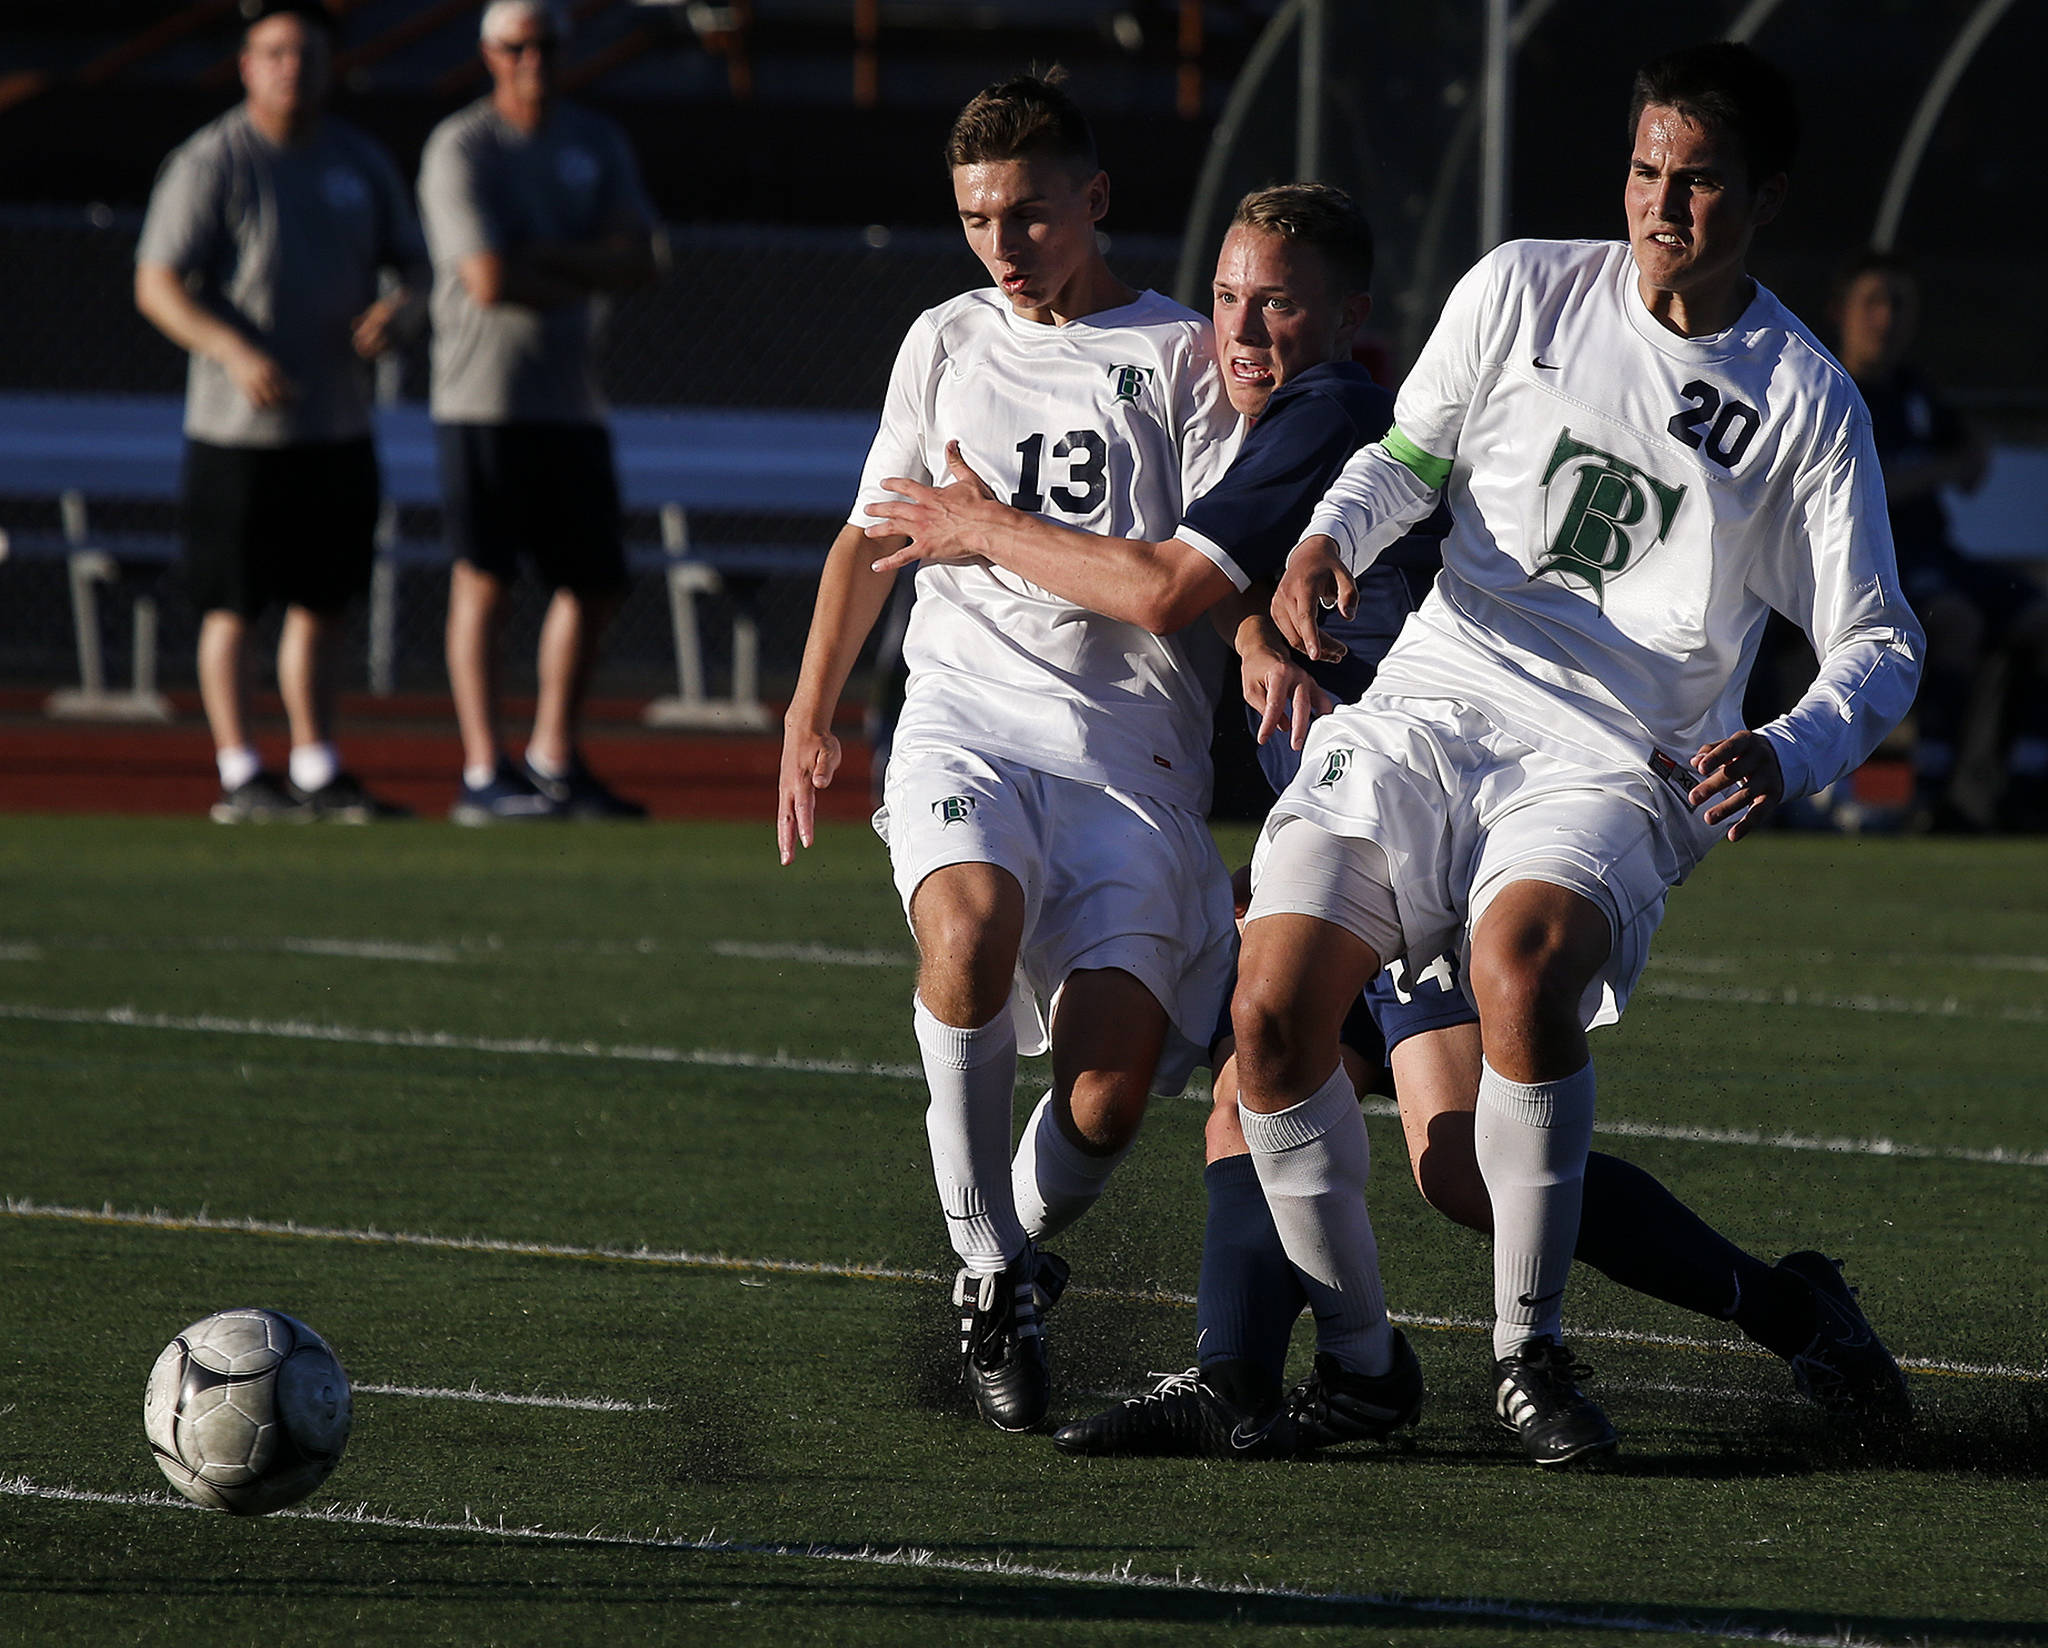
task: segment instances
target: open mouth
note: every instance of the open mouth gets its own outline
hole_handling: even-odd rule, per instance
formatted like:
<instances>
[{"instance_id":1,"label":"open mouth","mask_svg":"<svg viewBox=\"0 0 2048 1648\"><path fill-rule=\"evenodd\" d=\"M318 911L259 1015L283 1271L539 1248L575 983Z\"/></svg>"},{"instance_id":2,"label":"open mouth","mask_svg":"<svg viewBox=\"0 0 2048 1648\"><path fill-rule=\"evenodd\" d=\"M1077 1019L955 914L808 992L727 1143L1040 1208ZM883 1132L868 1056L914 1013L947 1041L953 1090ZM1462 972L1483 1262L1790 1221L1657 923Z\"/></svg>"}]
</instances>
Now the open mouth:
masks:
<instances>
[{"instance_id":1,"label":"open mouth","mask_svg":"<svg viewBox=\"0 0 2048 1648\"><path fill-rule=\"evenodd\" d=\"M1274 373L1268 365L1243 358L1233 358L1229 363L1229 371L1233 382L1250 386L1262 386L1274 383Z\"/></svg>"}]
</instances>

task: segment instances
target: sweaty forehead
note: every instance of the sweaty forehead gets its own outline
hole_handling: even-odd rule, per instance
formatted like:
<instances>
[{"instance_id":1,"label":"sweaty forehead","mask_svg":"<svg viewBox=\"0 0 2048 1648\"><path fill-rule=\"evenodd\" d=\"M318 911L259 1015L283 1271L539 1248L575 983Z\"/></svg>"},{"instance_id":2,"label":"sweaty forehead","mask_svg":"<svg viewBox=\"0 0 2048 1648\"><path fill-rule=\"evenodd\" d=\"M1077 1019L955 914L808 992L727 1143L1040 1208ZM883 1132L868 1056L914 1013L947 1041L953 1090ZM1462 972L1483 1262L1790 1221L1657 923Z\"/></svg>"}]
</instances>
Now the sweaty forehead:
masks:
<instances>
[{"instance_id":1,"label":"sweaty forehead","mask_svg":"<svg viewBox=\"0 0 2048 1648\"><path fill-rule=\"evenodd\" d=\"M1634 145L1634 161L1660 163L1669 167L1721 172L1736 170L1741 165L1740 142L1717 121L1697 119L1685 110L1672 106L1651 104L1642 109Z\"/></svg>"},{"instance_id":2,"label":"sweaty forehead","mask_svg":"<svg viewBox=\"0 0 2048 1648\"><path fill-rule=\"evenodd\" d=\"M1014 209L1025 204L1064 201L1081 192L1083 181L1073 176L1073 170L1052 156L1025 156L1013 159L969 163L953 168L952 179L956 202L962 211L970 209L985 213Z\"/></svg>"},{"instance_id":3,"label":"sweaty forehead","mask_svg":"<svg viewBox=\"0 0 2048 1648\"><path fill-rule=\"evenodd\" d=\"M1230 229L1219 252L1215 278L1216 284L1242 290L1299 291L1319 288L1325 283L1327 268L1321 253L1275 230L1239 223Z\"/></svg>"}]
</instances>

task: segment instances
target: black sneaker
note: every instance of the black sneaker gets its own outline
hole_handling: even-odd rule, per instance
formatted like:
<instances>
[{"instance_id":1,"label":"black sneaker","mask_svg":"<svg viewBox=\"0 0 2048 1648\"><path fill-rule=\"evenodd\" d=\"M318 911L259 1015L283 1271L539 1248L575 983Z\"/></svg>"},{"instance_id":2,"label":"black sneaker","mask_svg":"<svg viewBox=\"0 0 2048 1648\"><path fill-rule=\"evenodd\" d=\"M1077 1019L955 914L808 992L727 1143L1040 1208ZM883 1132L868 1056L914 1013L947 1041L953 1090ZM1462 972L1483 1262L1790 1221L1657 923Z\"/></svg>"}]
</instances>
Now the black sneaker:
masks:
<instances>
[{"instance_id":1,"label":"black sneaker","mask_svg":"<svg viewBox=\"0 0 2048 1648\"><path fill-rule=\"evenodd\" d=\"M1579 1390L1576 1381L1592 1372L1556 1340L1545 1338L1528 1342L1494 1364L1497 1387L1495 1409L1501 1424L1518 1435L1534 1462L1547 1468L1580 1464L1592 1468L1607 1462L1618 1449L1618 1437L1602 1409Z\"/></svg>"},{"instance_id":2,"label":"black sneaker","mask_svg":"<svg viewBox=\"0 0 2048 1648\"><path fill-rule=\"evenodd\" d=\"M1786 1254L1775 1268L1801 1278L1813 1288L1819 1324L1811 1344L1788 1358L1798 1392L1832 1416L1888 1425L1903 1425L1911 1420L1911 1403L1904 1374L1859 1307L1856 1290L1843 1279L1840 1262L1814 1250Z\"/></svg>"},{"instance_id":3,"label":"black sneaker","mask_svg":"<svg viewBox=\"0 0 2048 1648\"><path fill-rule=\"evenodd\" d=\"M555 820L563 816L561 809L510 762L501 758L490 783L474 787L464 778L458 798L448 813L451 821L458 825L476 827L498 824Z\"/></svg>"},{"instance_id":4,"label":"black sneaker","mask_svg":"<svg viewBox=\"0 0 2048 1648\"><path fill-rule=\"evenodd\" d=\"M318 820L338 823L357 824L411 818L413 814L410 808L380 797L367 790L353 774L340 770L325 786L307 792L293 784L292 791Z\"/></svg>"},{"instance_id":5,"label":"black sneaker","mask_svg":"<svg viewBox=\"0 0 2048 1648\"><path fill-rule=\"evenodd\" d=\"M1159 1381L1150 1392L1131 1398L1096 1415L1064 1426L1051 1438L1058 1449L1071 1455L1105 1457L1196 1457L1268 1460L1293 1458L1296 1452L1294 1422L1284 1402L1262 1417L1247 1412L1202 1377L1200 1368L1178 1373L1149 1375Z\"/></svg>"},{"instance_id":6,"label":"black sneaker","mask_svg":"<svg viewBox=\"0 0 2048 1648\"><path fill-rule=\"evenodd\" d=\"M553 803L564 817L580 820L637 820L647 818L647 809L643 804L618 795L593 775L578 755L573 757L568 774L559 778L545 776L529 763L522 763L522 771L530 783Z\"/></svg>"},{"instance_id":7,"label":"black sneaker","mask_svg":"<svg viewBox=\"0 0 2048 1648\"><path fill-rule=\"evenodd\" d=\"M287 784L271 773L260 771L238 787L224 790L208 812L212 820L221 824L284 822L304 822L312 816L305 804Z\"/></svg>"},{"instance_id":8,"label":"black sneaker","mask_svg":"<svg viewBox=\"0 0 2048 1648\"><path fill-rule=\"evenodd\" d=\"M963 1311L960 1322L963 1372L983 1416L1000 1430L1030 1430L1044 1419L1050 1400L1050 1371L1041 1315L1063 1292L1069 1267L1057 1256L1039 1254L1031 1245L1000 1274L978 1277L964 1268L957 1276L952 1302Z\"/></svg>"},{"instance_id":9,"label":"black sneaker","mask_svg":"<svg viewBox=\"0 0 2048 1648\"><path fill-rule=\"evenodd\" d=\"M1312 1372L1291 1392L1288 1406L1300 1449L1318 1448L1356 1441L1383 1440L1397 1430L1415 1423L1422 1409L1425 1388L1419 1362L1403 1332L1393 1330L1393 1360L1387 1372L1374 1377L1352 1372L1322 1352L1315 1356Z\"/></svg>"}]
</instances>

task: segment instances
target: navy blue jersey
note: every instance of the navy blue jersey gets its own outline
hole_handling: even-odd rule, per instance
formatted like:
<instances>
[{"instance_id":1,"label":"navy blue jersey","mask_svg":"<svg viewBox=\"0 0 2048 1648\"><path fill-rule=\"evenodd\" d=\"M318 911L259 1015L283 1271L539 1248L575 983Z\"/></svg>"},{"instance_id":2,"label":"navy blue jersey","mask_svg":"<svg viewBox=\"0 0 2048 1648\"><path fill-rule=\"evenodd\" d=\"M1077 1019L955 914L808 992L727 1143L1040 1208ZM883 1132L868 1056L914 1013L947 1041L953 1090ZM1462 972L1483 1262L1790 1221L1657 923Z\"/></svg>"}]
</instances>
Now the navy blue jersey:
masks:
<instances>
[{"instance_id":1,"label":"navy blue jersey","mask_svg":"<svg viewBox=\"0 0 2048 1648\"><path fill-rule=\"evenodd\" d=\"M1324 492L1355 451L1382 436L1391 425L1394 397L1355 362L1341 361L1312 368L1282 385L1252 427L1224 478L1184 512L1183 525L1222 553L1253 583L1276 583ZM1432 515L1392 546L1358 579L1358 607L1350 620L1326 613L1321 628L1349 648L1344 660L1309 664L1311 674L1341 703L1353 702L1369 688L1377 666L1439 571L1449 511L1440 503ZM1342 1039L1374 1064L1408 1036L1477 1019L1458 981L1453 960L1435 962L1413 989L1388 970L1378 975L1346 1021ZM1282 733L1258 748L1259 766L1278 794L1291 782L1300 759ZM1227 998L1215 1033L1218 1040L1232 1032Z\"/></svg>"},{"instance_id":2,"label":"navy blue jersey","mask_svg":"<svg viewBox=\"0 0 2048 1648\"><path fill-rule=\"evenodd\" d=\"M1224 478L1184 511L1184 525L1226 555L1251 583L1278 583L1288 554L1301 539L1316 504L1354 451L1382 436L1391 425L1394 397L1362 366L1347 360L1317 366L1285 382L1253 425ZM1448 520L1441 510L1391 547L1359 580L1359 609L1349 621L1330 616L1322 628L1350 649L1343 661L1311 665L1311 673L1341 702L1358 698L1441 565L1440 545Z\"/></svg>"}]
</instances>

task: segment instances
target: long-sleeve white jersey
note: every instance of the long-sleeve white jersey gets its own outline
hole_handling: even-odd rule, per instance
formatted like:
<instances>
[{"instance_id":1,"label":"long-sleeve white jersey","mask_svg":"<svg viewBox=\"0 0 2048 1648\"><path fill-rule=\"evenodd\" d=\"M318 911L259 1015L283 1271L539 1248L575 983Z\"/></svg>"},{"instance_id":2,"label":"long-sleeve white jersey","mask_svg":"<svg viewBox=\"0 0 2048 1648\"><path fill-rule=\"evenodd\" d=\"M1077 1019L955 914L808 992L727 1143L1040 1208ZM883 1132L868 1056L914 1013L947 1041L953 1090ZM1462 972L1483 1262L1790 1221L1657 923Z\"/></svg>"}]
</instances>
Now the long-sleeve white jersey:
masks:
<instances>
[{"instance_id":1,"label":"long-sleeve white jersey","mask_svg":"<svg viewBox=\"0 0 2048 1648\"><path fill-rule=\"evenodd\" d=\"M1216 372L1208 322L1157 293L1057 326L1026 321L993 289L966 293L919 316L901 347L851 520L863 527L889 476L947 484L946 442L957 439L966 462L1007 502L1084 533L1158 541L1172 537L1185 506L1221 477L1236 449L1240 427ZM1212 719L1224 648L1205 619L1168 638L1082 608L1000 568L927 564L917 572L917 599L904 647L910 678L897 743L929 738L1016 760L1043 772L1155 797L1200 812L1209 804Z\"/></svg>"},{"instance_id":2,"label":"long-sleeve white jersey","mask_svg":"<svg viewBox=\"0 0 2048 1648\"><path fill-rule=\"evenodd\" d=\"M1393 431L1352 458L1307 528L1334 537L1354 571L1366 565L1447 487L1453 520L1439 581L1379 670L1377 692L1471 702L1532 746L1581 763L1643 762L1654 748L1679 757L1741 728L1742 693L1770 607L1805 629L1822 667L1793 710L1759 730L1775 745L1790 797L1812 792L1854 770L1910 708L1919 673L1923 634L1899 590L1881 477L1865 406L1845 371L1764 287L1728 331L1690 340L1668 331L1647 312L1626 243L1524 241L1498 247L1461 279L1397 401Z\"/></svg>"}]
</instances>

